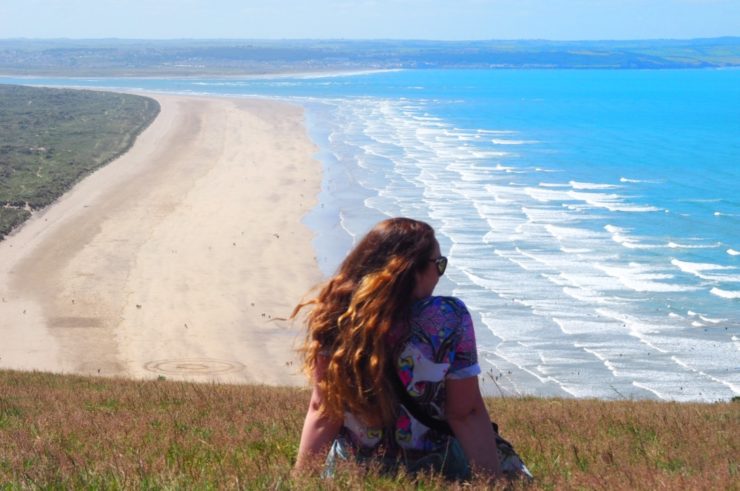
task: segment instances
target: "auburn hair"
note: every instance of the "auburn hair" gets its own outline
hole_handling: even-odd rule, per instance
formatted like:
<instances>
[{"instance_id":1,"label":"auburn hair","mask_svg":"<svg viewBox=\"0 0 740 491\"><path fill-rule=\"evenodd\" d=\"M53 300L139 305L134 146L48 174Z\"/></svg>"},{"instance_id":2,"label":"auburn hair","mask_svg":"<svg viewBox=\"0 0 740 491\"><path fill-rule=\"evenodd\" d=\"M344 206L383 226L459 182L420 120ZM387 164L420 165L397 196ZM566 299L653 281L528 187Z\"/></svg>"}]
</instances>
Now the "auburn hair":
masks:
<instances>
[{"instance_id":1,"label":"auburn hair","mask_svg":"<svg viewBox=\"0 0 740 491\"><path fill-rule=\"evenodd\" d=\"M298 305L292 313L293 319L305 307L310 307L306 317L307 334L305 343L302 348L305 371L313 376L320 357L328 358L328 365L321 380L314 380L324 394L323 413L340 419L346 410L368 424L382 423L386 427L395 420L397 408L394 386L388 378L386 365L392 360L393 350L387 343L386 336L394 323L407 321L416 284L416 274L428 266L436 244L434 230L427 223L407 218L391 218L378 223L351 251L341 264L337 273L321 286L317 296Z\"/></svg>"}]
</instances>

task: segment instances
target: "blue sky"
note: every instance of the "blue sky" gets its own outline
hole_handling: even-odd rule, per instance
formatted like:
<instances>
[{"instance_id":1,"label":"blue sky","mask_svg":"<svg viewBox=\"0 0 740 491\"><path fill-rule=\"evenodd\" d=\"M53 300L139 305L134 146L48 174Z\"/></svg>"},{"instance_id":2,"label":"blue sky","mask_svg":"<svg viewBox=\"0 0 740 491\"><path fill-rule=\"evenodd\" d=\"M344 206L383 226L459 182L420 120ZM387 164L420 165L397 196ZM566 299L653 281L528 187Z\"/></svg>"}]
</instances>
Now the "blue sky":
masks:
<instances>
[{"instance_id":1,"label":"blue sky","mask_svg":"<svg viewBox=\"0 0 740 491\"><path fill-rule=\"evenodd\" d=\"M740 0L262 0L0 0L0 38L26 37L33 38L99 38L103 37L164 39L171 38L334 38L367 39L373 38L459 40L471 39L547 39L558 40L684 38L740 35Z\"/></svg>"}]
</instances>

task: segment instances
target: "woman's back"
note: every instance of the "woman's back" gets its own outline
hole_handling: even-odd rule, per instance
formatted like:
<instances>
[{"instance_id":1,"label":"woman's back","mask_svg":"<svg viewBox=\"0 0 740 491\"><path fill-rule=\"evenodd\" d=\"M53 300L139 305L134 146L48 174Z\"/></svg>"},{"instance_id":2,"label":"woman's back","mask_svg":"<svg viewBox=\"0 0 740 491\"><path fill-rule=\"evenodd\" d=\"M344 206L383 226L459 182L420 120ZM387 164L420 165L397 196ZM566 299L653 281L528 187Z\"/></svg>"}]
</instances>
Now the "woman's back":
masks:
<instances>
[{"instance_id":1,"label":"woman's back","mask_svg":"<svg viewBox=\"0 0 740 491\"><path fill-rule=\"evenodd\" d=\"M395 373L388 375L397 377L418 408L434 419L445 420L445 380L472 377L480 373L476 352L474 331L470 315L462 301L452 297L427 297L415 302L411 308L409 322L397 322L388 334L387 341L392 350ZM435 431L416 419L407 408L400 406L394 428L385 429L368 427L352 414L346 412L340 437L353 453L361 457L370 457L382 452L387 457L404 459L408 465L434 454L448 453L451 438L448 434Z\"/></svg>"}]
</instances>

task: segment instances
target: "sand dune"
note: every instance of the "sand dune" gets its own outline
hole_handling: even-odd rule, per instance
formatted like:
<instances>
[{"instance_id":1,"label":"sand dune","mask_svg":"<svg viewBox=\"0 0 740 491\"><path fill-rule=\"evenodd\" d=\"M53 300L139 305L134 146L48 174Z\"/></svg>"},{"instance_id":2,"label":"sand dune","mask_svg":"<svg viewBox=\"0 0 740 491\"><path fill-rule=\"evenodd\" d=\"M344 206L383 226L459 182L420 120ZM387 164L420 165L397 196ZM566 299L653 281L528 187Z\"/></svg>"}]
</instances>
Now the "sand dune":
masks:
<instances>
[{"instance_id":1,"label":"sand dune","mask_svg":"<svg viewBox=\"0 0 740 491\"><path fill-rule=\"evenodd\" d=\"M300 220L314 204L320 187L320 164L312 158L315 148L306 135L302 108L273 101L157 95L163 111L128 153L84 180L55 204L30 220L21 230L0 244L0 367L76 373L215 381L304 384L292 347L302 335L300 327L269 319L286 315L306 291L321 279L311 242L312 233Z\"/></svg>"}]
</instances>

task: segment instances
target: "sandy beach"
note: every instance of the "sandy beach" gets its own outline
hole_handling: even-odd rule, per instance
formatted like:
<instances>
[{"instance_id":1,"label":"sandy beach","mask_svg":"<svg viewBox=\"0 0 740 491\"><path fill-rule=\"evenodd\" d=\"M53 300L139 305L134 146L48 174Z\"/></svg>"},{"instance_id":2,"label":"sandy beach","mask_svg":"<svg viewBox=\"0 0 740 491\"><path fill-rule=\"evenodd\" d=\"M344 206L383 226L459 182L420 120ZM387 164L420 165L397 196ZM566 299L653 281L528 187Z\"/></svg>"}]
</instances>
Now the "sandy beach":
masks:
<instances>
[{"instance_id":1,"label":"sandy beach","mask_svg":"<svg viewBox=\"0 0 740 491\"><path fill-rule=\"evenodd\" d=\"M306 134L302 108L274 101L158 95L162 112L125 155L94 173L0 244L0 368L147 378L165 376L169 379L290 385L305 384L294 349L302 340L301 326L271 319L288 316L296 302L321 279L312 244L312 232L300 221L315 203L321 180L321 164L312 157L316 149Z\"/></svg>"}]
</instances>

